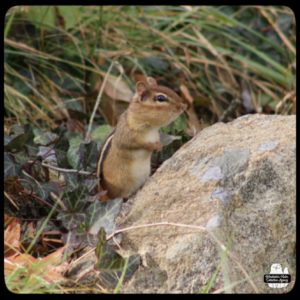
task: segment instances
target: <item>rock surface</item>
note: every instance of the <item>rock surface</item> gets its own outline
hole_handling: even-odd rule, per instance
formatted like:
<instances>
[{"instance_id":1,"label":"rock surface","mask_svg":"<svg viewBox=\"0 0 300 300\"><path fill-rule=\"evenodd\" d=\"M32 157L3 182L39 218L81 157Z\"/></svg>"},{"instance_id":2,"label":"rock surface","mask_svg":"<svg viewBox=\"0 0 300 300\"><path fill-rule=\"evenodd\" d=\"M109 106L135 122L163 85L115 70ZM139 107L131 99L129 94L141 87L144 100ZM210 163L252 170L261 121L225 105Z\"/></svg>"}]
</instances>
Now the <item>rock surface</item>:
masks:
<instances>
[{"instance_id":1,"label":"rock surface","mask_svg":"<svg viewBox=\"0 0 300 300\"><path fill-rule=\"evenodd\" d=\"M200 132L161 166L138 193L127 202L128 213L119 220L119 227L137 226L142 224L166 222L199 226L194 228L180 227L172 225L153 226L126 231L123 236L122 247L127 254L138 253L142 255L142 264L129 282L124 285L122 291L129 293L214 293L283 293L292 289L295 280L296 174L296 147L295 116L257 115L245 115L228 124L218 123ZM270 288L263 280L265 274L269 274L273 263L281 264L283 270L287 267L293 281L284 288Z\"/></svg>"}]
</instances>

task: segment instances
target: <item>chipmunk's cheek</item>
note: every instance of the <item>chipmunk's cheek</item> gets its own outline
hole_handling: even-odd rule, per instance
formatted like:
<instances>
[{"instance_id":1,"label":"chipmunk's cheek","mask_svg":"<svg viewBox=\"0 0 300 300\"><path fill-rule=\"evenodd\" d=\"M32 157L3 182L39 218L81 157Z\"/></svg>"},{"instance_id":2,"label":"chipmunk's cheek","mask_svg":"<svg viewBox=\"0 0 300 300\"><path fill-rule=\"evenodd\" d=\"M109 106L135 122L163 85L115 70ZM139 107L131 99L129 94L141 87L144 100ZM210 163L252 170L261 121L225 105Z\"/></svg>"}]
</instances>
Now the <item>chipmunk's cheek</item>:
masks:
<instances>
[{"instance_id":1,"label":"chipmunk's cheek","mask_svg":"<svg viewBox=\"0 0 300 300\"><path fill-rule=\"evenodd\" d=\"M174 113L178 115L180 114L184 111L183 107L179 106L178 106L174 109Z\"/></svg>"},{"instance_id":2,"label":"chipmunk's cheek","mask_svg":"<svg viewBox=\"0 0 300 300\"><path fill-rule=\"evenodd\" d=\"M181 114L187 107L187 105L183 103L179 103L176 107L176 111Z\"/></svg>"}]
</instances>

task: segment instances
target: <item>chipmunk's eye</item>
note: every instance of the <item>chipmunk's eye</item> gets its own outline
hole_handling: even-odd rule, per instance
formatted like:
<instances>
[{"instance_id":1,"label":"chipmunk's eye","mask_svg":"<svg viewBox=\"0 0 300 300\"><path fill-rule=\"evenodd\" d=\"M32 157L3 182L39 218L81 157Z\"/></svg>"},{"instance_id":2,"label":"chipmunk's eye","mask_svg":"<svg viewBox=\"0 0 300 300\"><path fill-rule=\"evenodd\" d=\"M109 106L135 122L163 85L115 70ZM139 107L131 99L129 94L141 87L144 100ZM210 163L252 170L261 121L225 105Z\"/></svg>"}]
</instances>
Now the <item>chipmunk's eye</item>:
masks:
<instances>
[{"instance_id":1,"label":"chipmunk's eye","mask_svg":"<svg viewBox=\"0 0 300 300\"><path fill-rule=\"evenodd\" d=\"M155 96L155 100L159 102L163 102L167 101L167 97L161 94Z\"/></svg>"}]
</instances>

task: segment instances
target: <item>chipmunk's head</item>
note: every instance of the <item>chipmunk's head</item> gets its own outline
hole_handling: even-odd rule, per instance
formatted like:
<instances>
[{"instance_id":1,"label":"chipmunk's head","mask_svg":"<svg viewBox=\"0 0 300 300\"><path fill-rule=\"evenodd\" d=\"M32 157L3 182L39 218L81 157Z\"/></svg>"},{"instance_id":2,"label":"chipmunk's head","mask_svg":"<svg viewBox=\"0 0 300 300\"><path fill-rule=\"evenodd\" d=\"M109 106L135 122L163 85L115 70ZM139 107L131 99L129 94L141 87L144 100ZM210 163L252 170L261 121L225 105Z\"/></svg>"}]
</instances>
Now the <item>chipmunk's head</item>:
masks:
<instances>
[{"instance_id":1,"label":"chipmunk's head","mask_svg":"<svg viewBox=\"0 0 300 300\"><path fill-rule=\"evenodd\" d=\"M140 118L150 125L155 126L165 126L169 124L177 118L187 107L187 103L177 94L173 91L167 87L158 85L155 79L151 77L147 77L147 82L140 82L142 81L136 83L136 92L132 104L132 109L133 109L140 114Z\"/></svg>"}]
</instances>

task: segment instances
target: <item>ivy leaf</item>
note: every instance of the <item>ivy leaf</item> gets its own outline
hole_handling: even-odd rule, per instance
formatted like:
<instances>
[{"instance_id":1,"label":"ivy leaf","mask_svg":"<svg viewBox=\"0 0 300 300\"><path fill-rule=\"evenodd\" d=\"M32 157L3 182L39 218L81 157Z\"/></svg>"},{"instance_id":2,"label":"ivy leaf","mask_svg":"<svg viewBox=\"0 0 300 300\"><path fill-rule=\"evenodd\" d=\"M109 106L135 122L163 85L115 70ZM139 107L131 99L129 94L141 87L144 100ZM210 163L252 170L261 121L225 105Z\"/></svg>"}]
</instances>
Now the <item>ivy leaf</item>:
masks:
<instances>
[{"instance_id":1,"label":"ivy leaf","mask_svg":"<svg viewBox=\"0 0 300 300\"><path fill-rule=\"evenodd\" d=\"M124 258L123 257L124 262L123 267L118 270L102 270L99 275L100 284L109 288L113 288L117 285L119 281L124 268L126 268L125 272L124 281L122 282L128 281L132 276L137 269L140 264L141 258L140 260L140 255L136 254L138 255L132 255L128 257ZM127 264L125 263L126 261L127 259Z\"/></svg>"},{"instance_id":2,"label":"ivy leaf","mask_svg":"<svg viewBox=\"0 0 300 300\"><path fill-rule=\"evenodd\" d=\"M115 225L114 221L121 208L123 200L119 198L105 202L96 201L91 204L88 208L86 212L87 214L86 225L89 229L89 233L95 235L96 235L102 226L109 235L115 230Z\"/></svg>"},{"instance_id":3,"label":"ivy leaf","mask_svg":"<svg viewBox=\"0 0 300 300\"><path fill-rule=\"evenodd\" d=\"M31 126L28 124L24 126L24 133L22 133L14 138L6 145L5 146L5 151L13 152L17 152L21 150L22 150L26 143L33 139L33 134Z\"/></svg>"},{"instance_id":4,"label":"ivy leaf","mask_svg":"<svg viewBox=\"0 0 300 300\"><path fill-rule=\"evenodd\" d=\"M98 260L96 264L96 267L102 271L109 270L119 270L123 268L125 263L124 258L112 249L112 246L108 245L106 241L106 235L105 228L101 227L98 234L98 240L95 252Z\"/></svg>"},{"instance_id":5,"label":"ivy leaf","mask_svg":"<svg viewBox=\"0 0 300 300\"><path fill-rule=\"evenodd\" d=\"M68 212L72 212L72 213L81 211L86 203L86 198L88 194L88 189L84 186L78 186L78 187L71 191L65 191L62 196L62 200L63 200L68 210Z\"/></svg>"},{"instance_id":6,"label":"ivy leaf","mask_svg":"<svg viewBox=\"0 0 300 300\"><path fill-rule=\"evenodd\" d=\"M79 148L83 140L82 136L78 134L74 135L72 135L72 136L69 140L69 144L70 144L69 148L67 152L67 158L68 162L71 166L73 169L77 169L79 161L80 161L79 152Z\"/></svg>"},{"instance_id":7,"label":"ivy leaf","mask_svg":"<svg viewBox=\"0 0 300 300\"><path fill-rule=\"evenodd\" d=\"M64 176L64 180L66 184L67 190L69 190L71 191L78 187L79 184L81 184L87 188L88 192L89 193L93 192L93 191L98 184L98 179L87 179L85 175L76 174L72 173L64 173L63 176Z\"/></svg>"},{"instance_id":8,"label":"ivy leaf","mask_svg":"<svg viewBox=\"0 0 300 300\"><path fill-rule=\"evenodd\" d=\"M14 158L16 162L17 163L21 165L22 165L28 162L29 158L28 153L24 150L22 150L14 154Z\"/></svg>"},{"instance_id":9,"label":"ivy leaf","mask_svg":"<svg viewBox=\"0 0 300 300\"><path fill-rule=\"evenodd\" d=\"M13 138L14 137L8 136L5 135L4 138L4 145L6 146Z\"/></svg>"},{"instance_id":10,"label":"ivy leaf","mask_svg":"<svg viewBox=\"0 0 300 300\"><path fill-rule=\"evenodd\" d=\"M65 182L68 190L74 190L77 186L78 188L79 183L81 180L81 176L77 174L68 173L64 173L63 175L64 179Z\"/></svg>"},{"instance_id":11,"label":"ivy leaf","mask_svg":"<svg viewBox=\"0 0 300 300\"><path fill-rule=\"evenodd\" d=\"M37 144L44 146L46 146L54 142L54 141L58 139L58 135L54 133L50 132L46 132L42 130L39 128L35 128L33 129L34 137L33 141Z\"/></svg>"},{"instance_id":12,"label":"ivy leaf","mask_svg":"<svg viewBox=\"0 0 300 300\"><path fill-rule=\"evenodd\" d=\"M57 158L56 160L55 150L51 147L40 146L38 149L39 149L37 156L41 157L43 161L51 162L55 162L53 163L57 164Z\"/></svg>"},{"instance_id":13,"label":"ivy leaf","mask_svg":"<svg viewBox=\"0 0 300 300\"><path fill-rule=\"evenodd\" d=\"M84 224L86 219L86 214L82 211L86 203L86 199L88 192L86 187L81 185L70 191L65 191L62 196L62 200L67 208L67 211L61 212L58 214L57 218L62 221L64 227L70 230L77 228L79 225Z\"/></svg>"},{"instance_id":14,"label":"ivy leaf","mask_svg":"<svg viewBox=\"0 0 300 300\"><path fill-rule=\"evenodd\" d=\"M112 128L111 126L107 125L103 125L95 127L91 133L91 138L96 141L103 141L104 138L111 132Z\"/></svg>"},{"instance_id":15,"label":"ivy leaf","mask_svg":"<svg viewBox=\"0 0 300 300\"><path fill-rule=\"evenodd\" d=\"M11 127L11 132L10 136L13 138L18 137L16 136L20 135L24 133L24 126L16 124L13 124Z\"/></svg>"},{"instance_id":16,"label":"ivy leaf","mask_svg":"<svg viewBox=\"0 0 300 300\"><path fill-rule=\"evenodd\" d=\"M21 182L21 186L25 189L31 192L33 192L38 196L43 199L46 199L49 194L44 190L42 186L39 182L34 180L32 177L25 174L21 174L21 178L25 180L22 180Z\"/></svg>"},{"instance_id":17,"label":"ivy leaf","mask_svg":"<svg viewBox=\"0 0 300 300\"><path fill-rule=\"evenodd\" d=\"M98 183L99 179L85 179L84 182L84 186L86 186L89 192L89 193L93 192L93 191L98 185Z\"/></svg>"},{"instance_id":18,"label":"ivy leaf","mask_svg":"<svg viewBox=\"0 0 300 300\"><path fill-rule=\"evenodd\" d=\"M172 129L173 127L176 132L184 132L187 128L187 126L186 117L183 115L179 116L172 124Z\"/></svg>"},{"instance_id":19,"label":"ivy leaf","mask_svg":"<svg viewBox=\"0 0 300 300\"><path fill-rule=\"evenodd\" d=\"M84 213L77 213L69 212L71 213L65 212L60 212L57 217L58 220L62 220L61 221L63 225L66 229L71 230L78 228L78 226L79 226L85 222L86 216Z\"/></svg>"},{"instance_id":20,"label":"ivy leaf","mask_svg":"<svg viewBox=\"0 0 300 300\"><path fill-rule=\"evenodd\" d=\"M61 194L62 190L62 187L60 183L58 182L52 181L48 181L50 182L42 183L40 185L43 190L44 198L45 199L49 198L51 192L55 193L56 194ZM40 196L42 196L41 194Z\"/></svg>"},{"instance_id":21,"label":"ivy leaf","mask_svg":"<svg viewBox=\"0 0 300 300\"><path fill-rule=\"evenodd\" d=\"M95 170L97 166L97 163L99 155L97 144L96 142L92 141L87 143L85 142L80 144L78 152L79 159L80 165L76 166L78 167L82 167L85 171L89 165L90 167L91 165L92 170Z\"/></svg>"},{"instance_id":22,"label":"ivy leaf","mask_svg":"<svg viewBox=\"0 0 300 300\"><path fill-rule=\"evenodd\" d=\"M114 250L112 246L107 244L106 237L106 233L104 228L100 228L98 235L98 240L95 252L97 257L97 263L95 264L95 268L100 270L100 280L102 285L109 287L114 287L118 282L121 275L123 271L124 267L126 267L124 280L128 280L136 270L140 263L140 255L133 255L129 257L124 258Z\"/></svg>"},{"instance_id":23,"label":"ivy leaf","mask_svg":"<svg viewBox=\"0 0 300 300\"><path fill-rule=\"evenodd\" d=\"M20 165L14 162L12 156L7 153L4 153L4 177L13 176L17 176L20 170Z\"/></svg>"},{"instance_id":24,"label":"ivy leaf","mask_svg":"<svg viewBox=\"0 0 300 300\"><path fill-rule=\"evenodd\" d=\"M68 229L68 232L64 232L62 235L62 237L64 244L69 244L67 245L71 248L69 249L68 247L67 251L73 251L70 249L76 249L81 246L83 245L82 240L82 235L78 234L78 229L76 228L72 228L74 229Z\"/></svg>"},{"instance_id":25,"label":"ivy leaf","mask_svg":"<svg viewBox=\"0 0 300 300\"><path fill-rule=\"evenodd\" d=\"M66 135L64 135L64 132L61 132L61 136L58 141L55 145L55 148L54 146L56 156L57 164L59 167L66 168L70 168L70 166L67 159L67 152L69 148L69 143L68 139Z\"/></svg>"}]
</instances>

